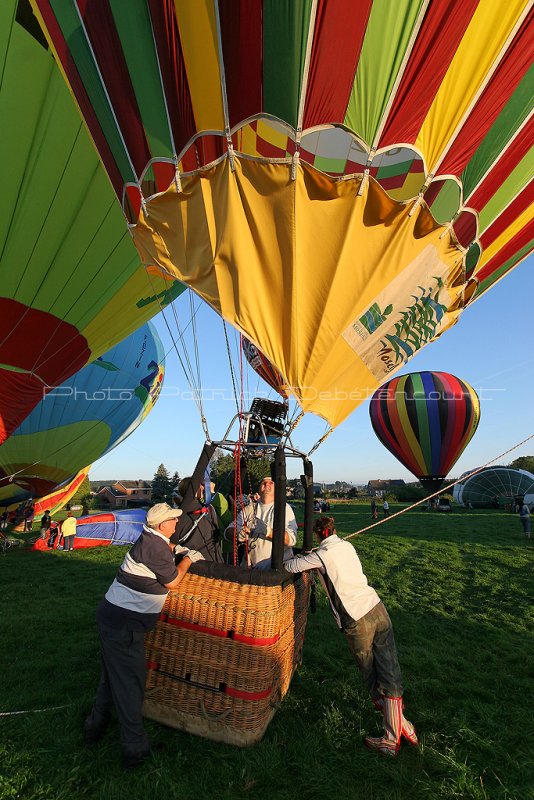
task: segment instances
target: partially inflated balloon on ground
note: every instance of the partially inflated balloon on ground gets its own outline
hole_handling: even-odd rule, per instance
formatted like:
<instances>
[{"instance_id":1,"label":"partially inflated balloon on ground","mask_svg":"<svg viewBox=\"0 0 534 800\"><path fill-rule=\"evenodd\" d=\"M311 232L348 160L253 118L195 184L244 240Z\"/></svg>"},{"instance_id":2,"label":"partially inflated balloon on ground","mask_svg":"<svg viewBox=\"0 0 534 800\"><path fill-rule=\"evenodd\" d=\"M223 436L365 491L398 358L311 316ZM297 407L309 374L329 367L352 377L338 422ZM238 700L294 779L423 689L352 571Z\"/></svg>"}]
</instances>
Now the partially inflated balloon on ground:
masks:
<instances>
[{"instance_id":1,"label":"partially inflated balloon on ground","mask_svg":"<svg viewBox=\"0 0 534 800\"><path fill-rule=\"evenodd\" d=\"M71 479L79 470L101 457L133 432L154 406L161 390L164 373L164 349L155 328L148 323L61 385L50 390L34 410L0 448L0 505L7 505L30 496L36 499L48 494L61 484Z\"/></svg>"},{"instance_id":2,"label":"partially inflated balloon on ground","mask_svg":"<svg viewBox=\"0 0 534 800\"><path fill-rule=\"evenodd\" d=\"M34 503L35 515L38 516L48 510L52 516L67 504L82 485L83 481L88 478L91 465L81 470L70 480L60 486Z\"/></svg>"},{"instance_id":3,"label":"partially inflated balloon on ground","mask_svg":"<svg viewBox=\"0 0 534 800\"><path fill-rule=\"evenodd\" d=\"M480 413L479 398L470 385L450 374L442 372L418 372L396 377L384 384L373 394L370 404L370 416L374 431L384 446L411 472L419 479L425 489L437 491L441 486L445 477L461 455L477 429Z\"/></svg>"},{"instance_id":4,"label":"partially inflated balloon on ground","mask_svg":"<svg viewBox=\"0 0 534 800\"><path fill-rule=\"evenodd\" d=\"M454 498L458 503L471 508L492 508L503 507L507 505L514 506L519 498L523 498L526 503L530 505L534 503L534 475L526 470L502 466L491 466L471 475L461 476L461 481L454 488Z\"/></svg>"}]
</instances>

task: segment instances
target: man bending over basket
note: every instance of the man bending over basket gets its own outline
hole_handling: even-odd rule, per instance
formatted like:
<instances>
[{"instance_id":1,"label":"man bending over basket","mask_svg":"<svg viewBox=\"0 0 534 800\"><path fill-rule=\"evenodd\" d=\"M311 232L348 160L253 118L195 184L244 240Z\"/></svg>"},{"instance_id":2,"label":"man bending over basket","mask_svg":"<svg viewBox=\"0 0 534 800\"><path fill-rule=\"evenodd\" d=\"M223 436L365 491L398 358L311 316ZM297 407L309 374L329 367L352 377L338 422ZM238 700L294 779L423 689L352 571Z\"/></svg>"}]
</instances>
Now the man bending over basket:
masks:
<instances>
[{"instance_id":1,"label":"man bending over basket","mask_svg":"<svg viewBox=\"0 0 534 800\"><path fill-rule=\"evenodd\" d=\"M165 503L159 503L149 509L143 533L126 555L116 577L97 609L97 621L101 645L102 667L100 681L93 707L84 725L86 745L93 745L101 739L108 725L113 703L119 719L123 766L128 771L142 764L150 753L150 744L143 727L142 714L146 676L144 634L155 627L169 590L176 589L192 562L203 558L197 551L177 548L183 556L177 568L170 538L175 530L176 520L183 512L179 509L174 509Z\"/></svg>"},{"instance_id":2,"label":"man bending over basket","mask_svg":"<svg viewBox=\"0 0 534 800\"><path fill-rule=\"evenodd\" d=\"M384 731L381 737L366 736L364 742L367 748L389 756L397 756L402 736L412 745L418 745L418 740L414 727L403 715L403 685L391 622L387 611L375 590L369 586L357 553L352 545L337 536L334 518L323 516L316 520L313 531L320 543L319 547L307 554L294 557L284 563L284 568L293 574L316 568L328 596L333 614L339 627L343 630L376 709L383 712Z\"/></svg>"}]
</instances>

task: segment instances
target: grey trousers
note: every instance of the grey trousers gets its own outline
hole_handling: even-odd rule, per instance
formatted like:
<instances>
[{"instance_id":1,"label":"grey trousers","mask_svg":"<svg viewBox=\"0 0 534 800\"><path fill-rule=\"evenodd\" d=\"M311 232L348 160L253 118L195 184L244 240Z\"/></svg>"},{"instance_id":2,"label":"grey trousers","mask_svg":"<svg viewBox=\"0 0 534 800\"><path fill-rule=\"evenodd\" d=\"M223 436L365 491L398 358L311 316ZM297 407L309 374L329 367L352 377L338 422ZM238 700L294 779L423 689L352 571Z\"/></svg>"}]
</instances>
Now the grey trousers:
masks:
<instances>
[{"instance_id":1,"label":"grey trousers","mask_svg":"<svg viewBox=\"0 0 534 800\"><path fill-rule=\"evenodd\" d=\"M398 659L392 625L387 611L382 601L363 617L352 625L344 629L351 651L357 663L365 684L373 699L383 695L391 697L401 697L403 693L402 677Z\"/></svg>"},{"instance_id":2,"label":"grey trousers","mask_svg":"<svg viewBox=\"0 0 534 800\"><path fill-rule=\"evenodd\" d=\"M102 670L95 700L91 711L85 722L85 730L103 730L107 725L114 704L120 725L120 739L123 753L135 756L146 754L150 748L149 740L143 728L142 713L146 675L146 665L144 647L144 633L111 628L99 622L98 628L101 642Z\"/></svg>"}]
</instances>

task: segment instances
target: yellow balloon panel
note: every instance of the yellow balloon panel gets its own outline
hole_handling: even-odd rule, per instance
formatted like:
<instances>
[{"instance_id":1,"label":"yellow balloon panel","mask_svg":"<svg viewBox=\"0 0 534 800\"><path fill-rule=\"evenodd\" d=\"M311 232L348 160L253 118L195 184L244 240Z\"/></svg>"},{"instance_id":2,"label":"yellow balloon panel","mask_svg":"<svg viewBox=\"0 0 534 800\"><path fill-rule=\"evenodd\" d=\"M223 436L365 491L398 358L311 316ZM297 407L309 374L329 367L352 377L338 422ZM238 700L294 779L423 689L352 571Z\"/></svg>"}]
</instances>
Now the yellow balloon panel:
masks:
<instances>
[{"instance_id":1,"label":"yellow balloon panel","mask_svg":"<svg viewBox=\"0 0 534 800\"><path fill-rule=\"evenodd\" d=\"M301 163L294 181L287 165L236 160L233 173L228 160L183 182L181 194L173 187L147 204L147 213L131 231L144 263L158 264L188 284L226 319L246 334L279 369L304 409L321 415L336 426L386 377L402 366L412 354L455 321L462 300L463 282L462 251L423 205L405 204L393 201L373 179L362 187L360 178L335 180Z\"/></svg>"}]
</instances>

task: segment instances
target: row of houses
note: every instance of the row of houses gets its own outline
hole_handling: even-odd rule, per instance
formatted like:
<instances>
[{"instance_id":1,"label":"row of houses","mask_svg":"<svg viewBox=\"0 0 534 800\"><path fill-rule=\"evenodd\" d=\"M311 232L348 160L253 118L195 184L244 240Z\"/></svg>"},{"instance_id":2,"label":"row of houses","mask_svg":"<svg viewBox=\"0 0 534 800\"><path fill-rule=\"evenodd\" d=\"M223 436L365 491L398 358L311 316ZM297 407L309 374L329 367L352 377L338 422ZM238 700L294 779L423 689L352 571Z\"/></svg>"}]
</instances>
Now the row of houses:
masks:
<instances>
[{"instance_id":1,"label":"row of houses","mask_svg":"<svg viewBox=\"0 0 534 800\"><path fill-rule=\"evenodd\" d=\"M396 487L405 486L405 481L401 479L391 479L387 480L372 480L367 483L367 495L374 497L381 497L395 489Z\"/></svg>"},{"instance_id":2,"label":"row of houses","mask_svg":"<svg viewBox=\"0 0 534 800\"><path fill-rule=\"evenodd\" d=\"M121 481L91 482L92 495L101 503L115 509L146 505L150 503L152 498L152 486L150 481L140 480L119 480Z\"/></svg>"},{"instance_id":3,"label":"row of houses","mask_svg":"<svg viewBox=\"0 0 534 800\"><path fill-rule=\"evenodd\" d=\"M142 480L118 480L120 481L91 482L92 493L101 503L117 509L150 504L152 497L152 487L150 481ZM367 495L374 497L380 497L400 486L405 486L405 481L392 479L390 480L370 480L367 485ZM298 499L305 494L301 487L293 487L288 490L288 496ZM322 489L322 485L318 484L313 487L318 492Z\"/></svg>"}]
</instances>

